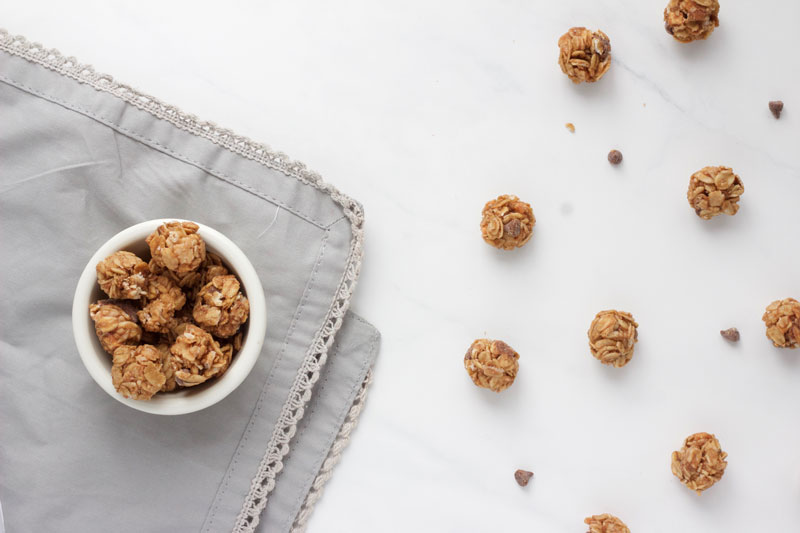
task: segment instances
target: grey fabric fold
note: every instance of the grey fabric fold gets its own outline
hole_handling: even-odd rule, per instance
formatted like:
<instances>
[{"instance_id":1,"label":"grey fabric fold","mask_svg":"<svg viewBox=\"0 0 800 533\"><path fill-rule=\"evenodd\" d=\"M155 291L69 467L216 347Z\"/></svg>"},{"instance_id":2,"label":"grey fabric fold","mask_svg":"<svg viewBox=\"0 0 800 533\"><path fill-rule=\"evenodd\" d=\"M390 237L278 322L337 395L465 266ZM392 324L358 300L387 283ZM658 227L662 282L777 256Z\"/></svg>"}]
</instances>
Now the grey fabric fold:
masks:
<instances>
[{"instance_id":1,"label":"grey fabric fold","mask_svg":"<svg viewBox=\"0 0 800 533\"><path fill-rule=\"evenodd\" d=\"M9 531L230 531L248 492L291 385L333 302L347 266L352 236L350 222L327 193L163 121L121 99L0 50L0 247L0 459L0 497ZM107 396L91 379L79 359L72 337L70 309L77 278L90 257L103 242L125 227L153 218L193 219L223 232L245 252L256 268L266 291L269 320L263 352L248 379L224 401L198 413L163 418L135 411ZM359 384L377 354L377 330L350 314L343 322L313 395L262 521L264 531L286 530L327 453Z\"/></svg>"}]
</instances>

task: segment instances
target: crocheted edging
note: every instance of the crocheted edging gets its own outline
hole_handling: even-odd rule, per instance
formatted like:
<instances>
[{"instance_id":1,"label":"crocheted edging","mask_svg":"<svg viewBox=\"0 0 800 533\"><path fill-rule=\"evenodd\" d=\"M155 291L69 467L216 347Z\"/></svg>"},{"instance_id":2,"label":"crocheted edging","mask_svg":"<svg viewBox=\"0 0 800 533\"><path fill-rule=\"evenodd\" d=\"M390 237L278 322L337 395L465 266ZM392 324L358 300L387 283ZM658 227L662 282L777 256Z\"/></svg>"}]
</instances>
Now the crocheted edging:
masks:
<instances>
[{"instance_id":1,"label":"crocheted edging","mask_svg":"<svg viewBox=\"0 0 800 533\"><path fill-rule=\"evenodd\" d=\"M316 503L322 495L325 484L330 479L333 470L340 460L343 451L349 443L351 433L356 427L367 396L368 388L372 380L372 370L369 370L341 428L318 474L314 480L310 490L291 528L291 533L304 533L310 516Z\"/></svg>"},{"instance_id":2,"label":"crocheted edging","mask_svg":"<svg viewBox=\"0 0 800 533\"><path fill-rule=\"evenodd\" d=\"M136 107L172 124L185 131L206 139L235 153L285 174L328 194L340 206L351 225L352 235L346 268L337 288L336 294L323 323L308 351L293 383L257 473L252 481L250 491L235 522L234 529L235 533L249 533L254 531L283 464L282 460L289 451L289 444L304 411L336 333L340 328L359 274L363 252L363 209L357 202L323 181L318 174L306 168L303 163L291 160L286 154L272 150L267 146L184 112L153 97L115 80L109 75L98 73L89 65L80 63L73 57L65 56L55 49L46 49L41 44L30 42L21 36L13 36L0 27L0 49L40 65L79 82L115 96Z\"/></svg>"}]
</instances>

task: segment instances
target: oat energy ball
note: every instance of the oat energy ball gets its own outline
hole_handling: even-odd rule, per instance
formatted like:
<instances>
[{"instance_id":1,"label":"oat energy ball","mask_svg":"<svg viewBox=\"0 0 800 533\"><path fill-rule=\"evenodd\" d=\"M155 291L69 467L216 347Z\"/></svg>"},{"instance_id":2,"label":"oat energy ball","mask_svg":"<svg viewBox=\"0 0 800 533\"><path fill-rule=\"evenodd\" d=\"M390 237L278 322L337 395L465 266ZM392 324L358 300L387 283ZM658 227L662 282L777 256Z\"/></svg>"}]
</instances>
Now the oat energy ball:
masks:
<instances>
[{"instance_id":1,"label":"oat energy ball","mask_svg":"<svg viewBox=\"0 0 800 533\"><path fill-rule=\"evenodd\" d=\"M786 298L786 299L774 301L767 308L761 319L766 323L766 336L773 342L774 346L782 348L797 348L800 344L800 302L792 298Z\"/></svg>"},{"instance_id":2,"label":"oat energy ball","mask_svg":"<svg viewBox=\"0 0 800 533\"><path fill-rule=\"evenodd\" d=\"M222 373L230 362L223 353L218 344L209 333L199 327L192 324L187 324L182 334L180 334L170 348L171 362L174 372L174 377L178 386L189 387L198 385Z\"/></svg>"},{"instance_id":3,"label":"oat energy ball","mask_svg":"<svg viewBox=\"0 0 800 533\"><path fill-rule=\"evenodd\" d=\"M162 370L162 356L158 349L151 345L129 346L125 345L118 348L114 351L111 370L112 382L116 390L124 397L137 400L149 400L155 394L160 391L166 380L165 376Z\"/></svg>"},{"instance_id":4,"label":"oat energy ball","mask_svg":"<svg viewBox=\"0 0 800 533\"><path fill-rule=\"evenodd\" d=\"M595 82L602 78L611 65L611 49L609 37L600 30L592 31L583 27L574 27L559 38L558 45L560 50L559 63L561 69L574 83L589 82Z\"/></svg>"},{"instance_id":5,"label":"oat energy ball","mask_svg":"<svg viewBox=\"0 0 800 533\"><path fill-rule=\"evenodd\" d=\"M600 515L595 515L585 518L584 523L590 527L587 533L630 533L629 529L620 519L613 515L609 514L602 514Z\"/></svg>"},{"instance_id":6,"label":"oat energy ball","mask_svg":"<svg viewBox=\"0 0 800 533\"><path fill-rule=\"evenodd\" d=\"M670 0L664 12L665 30L677 40L684 43L707 38L719 24L718 16L720 7L718 0Z\"/></svg>"},{"instance_id":7,"label":"oat energy ball","mask_svg":"<svg viewBox=\"0 0 800 533\"><path fill-rule=\"evenodd\" d=\"M464 365L470 377L477 386L490 389L496 392L501 392L512 385L518 372L518 364L519 354L503 341L484 339L479 339L474 341L466 353L464 359Z\"/></svg>"},{"instance_id":8,"label":"oat energy ball","mask_svg":"<svg viewBox=\"0 0 800 533\"><path fill-rule=\"evenodd\" d=\"M744 190L741 179L735 174L731 168L722 166L708 166L696 172L691 176L687 196L688 201L699 217L703 219L708 220L720 214L735 215L739 208L738 202Z\"/></svg>"},{"instance_id":9,"label":"oat energy ball","mask_svg":"<svg viewBox=\"0 0 800 533\"><path fill-rule=\"evenodd\" d=\"M484 241L497 248L508 250L523 246L532 237L532 230L536 221L530 204L520 201L515 195L503 195L486 203L482 212L481 230Z\"/></svg>"},{"instance_id":10,"label":"oat energy ball","mask_svg":"<svg viewBox=\"0 0 800 533\"><path fill-rule=\"evenodd\" d=\"M158 227L156 231L147 237L146 241L150 249L153 263L157 266L162 266L179 275L185 274L198 269L206 257L206 251L205 242L197 233L199 226L192 222L179 222L175 221L165 223Z\"/></svg>"},{"instance_id":11,"label":"oat energy ball","mask_svg":"<svg viewBox=\"0 0 800 533\"><path fill-rule=\"evenodd\" d=\"M96 267L97 279L101 288L110 298L119 299L139 299L146 291L146 279L149 271L148 265L133 253L125 251L118 251L98 263Z\"/></svg>"},{"instance_id":12,"label":"oat energy ball","mask_svg":"<svg viewBox=\"0 0 800 533\"><path fill-rule=\"evenodd\" d=\"M186 297L177 284L168 276L164 274L149 277L146 295L143 299L145 306L136 314L145 331L168 334L173 321L175 311L180 310L186 304Z\"/></svg>"},{"instance_id":13,"label":"oat energy ball","mask_svg":"<svg viewBox=\"0 0 800 533\"><path fill-rule=\"evenodd\" d=\"M713 434L701 432L687 437L681 450L672 452L671 469L674 475L685 485L699 494L713 485L720 480L727 465L726 459L727 454L721 450L719 442Z\"/></svg>"},{"instance_id":14,"label":"oat energy ball","mask_svg":"<svg viewBox=\"0 0 800 533\"><path fill-rule=\"evenodd\" d=\"M96 334L104 350L112 355L118 347L125 345L136 345L141 341L142 330L136 322L134 311L129 312L119 305L102 301L89 306L90 317L94 321Z\"/></svg>"},{"instance_id":15,"label":"oat energy ball","mask_svg":"<svg viewBox=\"0 0 800 533\"><path fill-rule=\"evenodd\" d=\"M235 276L231 275L215 277L199 291L193 311L193 316L197 324L218 337L226 338L235 334L243 323L247 320L249 312L249 303L246 297L240 292L240 285Z\"/></svg>"},{"instance_id":16,"label":"oat energy ball","mask_svg":"<svg viewBox=\"0 0 800 533\"><path fill-rule=\"evenodd\" d=\"M602 363L616 367L623 367L631 360L634 350L634 345L638 339L637 324L632 315L626 312L614 310L606 310L598 313L591 324L588 333L591 354Z\"/></svg>"}]
</instances>

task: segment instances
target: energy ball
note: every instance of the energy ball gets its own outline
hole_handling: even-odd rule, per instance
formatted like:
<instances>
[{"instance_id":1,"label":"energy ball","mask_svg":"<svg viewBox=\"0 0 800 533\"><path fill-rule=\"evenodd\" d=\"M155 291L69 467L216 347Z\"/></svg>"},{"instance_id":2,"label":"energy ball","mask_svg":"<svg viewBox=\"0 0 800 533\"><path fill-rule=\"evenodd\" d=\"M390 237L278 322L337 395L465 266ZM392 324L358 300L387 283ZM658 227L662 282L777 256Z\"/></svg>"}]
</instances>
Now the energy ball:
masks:
<instances>
[{"instance_id":1,"label":"energy ball","mask_svg":"<svg viewBox=\"0 0 800 533\"><path fill-rule=\"evenodd\" d=\"M670 0L664 12L665 30L678 41L686 43L707 38L719 24L718 16L720 7L718 0Z\"/></svg>"},{"instance_id":2,"label":"energy ball","mask_svg":"<svg viewBox=\"0 0 800 533\"><path fill-rule=\"evenodd\" d=\"M584 523L589 526L587 533L630 533L629 529L617 516L605 513L607 514L595 515L585 518Z\"/></svg>"},{"instance_id":3,"label":"energy ball","mask_svg":"<svg viewBox=\"0 0 800 533\"><path fill-rule=\"evenodd\" d=\"M142 335L142 330L136 322L136 316L134 311L128 311L119 305L105 301L101 301L89 306L90 317L94 321L96 334L103 349L109 354L113 354L118 347L125 345L135 345L140 342Z\"/></svg>"},{"instance_id":4,"label":"energy ball","mask_svg":"<svg viewBox=\"0 0 800 533\"><path fill-rule=\"evenodd\" d=\"M198 269L206 257L206 249L205 242L197 233L199 226L192 222L179 222L175 221L165 223L158 227L156 231L147 237L146 240L151 252L152 261L156 267L165 267L178 275L183 275Z\"/></svg>"},{"instance_id":5,"label":"energy ball","mask_svg":"<svg viewBox=\"0 0 800 533\"><path fill-rule=\"evenodd\" d=\"M147 292L143 299L144 307L136 313L145 331L168 334L176 311L181 309L185 305L186 297L177 284L168 276L164 274L149 277Z\"/></svg>"},{"instance_id":6,"label":"energy ball","mask_svg":"<svg viewBox=\"0 0 800 533\"><path fill-rule=\"evenodd\" d=\"M773 342L774 346L782 348L797 348L800 344L800 302L792 298L788 298L775 301L768 305L762 319L766 325L766 336Z\"/></svg>"},{"instance_id":7,"label":"energy ball","mask_svg":"<svg viewBox=\"0 0 800 533\"><path fill-rule=\"evenodd\" d=\"M687 437L681 450L672 452L671 463L672 472L684 485L700 494L720 480L727 465L726 459L727 454L721 450L719 442L713 434L703 432L691 435Z\"/></svg>"},{"instance_id":8,"label":"energy ball","mask_svg":"<svg viewBox=\"0 0 800 533\"><path fill-rule=\"evenodd\" d=\"M247 319L249 314L249 300L241 293L239 281L232 275L216 276L199 291L193 311L193 317L197 324L218 337L226 338L235 334Z\"/></svg>"},{"instance_id":9,"label":"energy ball","mask_svg":"<svg viewBox=\"0 0 800 533\"><path fill-rule=\"evenodd\" d=\"M536 221L530 204L521 201L515 195L502 195L497 198L486 203L482 211L481 230L483 238L487 243L497 248L508 250L521 247L529 241L532 235L532 230Z\"/></svg>"},{"instance_id":10,"label":"energy ball","mask_svg":"<svg viewBox=\"0 0 800 533\"><path fill-rule=\"evenodd\" d=\"M484 339L476 339L465 354L464 365L470 377L477 386L490 389L496 392L501 392L513 384L519 368L518 362L519 354L503 341Z\"/></svg>"},{"instance_id":11,"label":"energy ball","mask_svg":"<svg viewBox=\"0 0 800 533\"><path fill-rule=\"evenodd\" d=\"M632 358L634 351L634 345L638 339L638 325L630 313L614 310L606 310L598 313L592 322L588 331L589 343L592 355L602 363L619 368L625 366Z\"/></svg>"},{"instance_id":12,"label":"energy ball","mask_svg":"<svg viewBox=\"0 0 800 533\"><path fill-rule=\"evenodd\" d=\"M600 30L592 31L583 27L574 27L559 38L558 45L560 50L559 57L559 64L562 70L574 83L589 82L595 82L602 78L611 65L611 49L609 37Z\"/></svg>"},{"instance_id":13,"label":"energy ball","mask_svg":"<svg viewBox=\"0 0 800 533\"><path fill-rule=\"evenodd\" d=\"M125 345L116 349L113 354L111 373L113 386L125 398L140 400L149 400L155 394L161 390L166 380L162 367L162 356L160 351L152 345L131 346Z\"/></svg>"},{"instance_id":14,"label":"energy ball","mask_svg":"<svg viewBox=\"0 0 800 533\"><path fill-rule=\"evenodd\" d=\"M125 251L118 251L98 263L96 267L97 278L101 289L112 299L140 299L146 290L146 279L149 272L148 265L133 253Z\"/></svg>"},{"instance_id":15,"label":"energy ball","mask_svg":"<svg viewBox=\"0 0 800 533\"><path fill-rule=\"evenodd\" d=\"M189 387L201 384L213 377L220 375L227 367L230 361L226 359L218 344L209 333L199 327L192 324L186 324L185 328L175 341L170 348L171 362L174 372L174 377L178 386Z\"/></svg>"},{"instance_id":16,"label":"energy ball","mask_svg":"<svg viewBox=\"0 0 800 533\"><path fill-rule=\"evenodd\" d=\"M722 166L707 166L691 175L687 196L688 202L700 218L708 220L720 214L735 215L739 209L738 202L744 191L743 184L739 176L735 174L731 168Z\"/></svg>"}]
</instances>

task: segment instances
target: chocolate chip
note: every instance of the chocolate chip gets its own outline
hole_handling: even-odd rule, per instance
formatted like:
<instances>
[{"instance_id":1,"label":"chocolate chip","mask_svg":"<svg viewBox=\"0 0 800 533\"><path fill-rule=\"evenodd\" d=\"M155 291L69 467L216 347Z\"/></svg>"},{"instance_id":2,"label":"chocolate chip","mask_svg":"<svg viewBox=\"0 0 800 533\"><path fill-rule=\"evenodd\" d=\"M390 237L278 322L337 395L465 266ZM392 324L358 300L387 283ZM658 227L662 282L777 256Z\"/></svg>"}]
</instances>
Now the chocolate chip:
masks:
<instances>
[{"instance_id":1,"label":"chocolate chip","mask_svg":"<svg viewBox=\"0 0 800 533\"><path fill-rule=\"evenodd\" d=\"M734 328L730 328L728 329L720 331L720 335L727 340L734 342L740 341L740 335L738 329Z\"/></svg>"},{"instance_id":2,"label":"chocolate chip","mask_svg":"<svg viewBox=\"0 0 800 533\"><path fill-rule=\"evenodd\" d=\"M518 237L521 231L521 222L517 219L513 219L504 225L504 232L514 238Z\"/></svg>"},{"instance_id":3,"label":"chocolate chip","mask_svg":"<svg viewBox=\"0 0 800 533\"><path fill-rule=\"evenodd\" d=\"M617 165L621 163L623 159L622 153L619 151L615 149L616 150L611 150L608 154L608 161L613 165Z\"/></svg>"},{"instance_id":4,"label":"chocolate chip","mask_svg":"<svg viewBox=\"0 0 800 533\"><path fill-rule=\"evenodd\" d=\"M534 474L529 471L517 469L514 474L515 479L518 484L523 487L527 485Z\"/></svg>"},{"instance_id":5,"label":"chocolate chip","mask_svg":"<svg viewBox=\"0 0 800 533\"><path fill-rule=\"evenodd\" d=\"M784 105L782 101L778 100L779 101L770 101L768 105L771 112L775 118L775 119L779 119Z\"/></svg>"}]
</instances>

